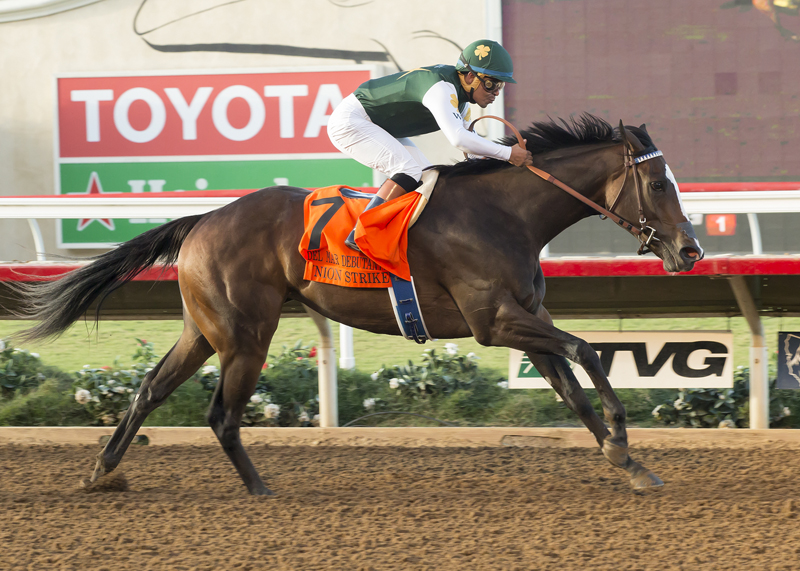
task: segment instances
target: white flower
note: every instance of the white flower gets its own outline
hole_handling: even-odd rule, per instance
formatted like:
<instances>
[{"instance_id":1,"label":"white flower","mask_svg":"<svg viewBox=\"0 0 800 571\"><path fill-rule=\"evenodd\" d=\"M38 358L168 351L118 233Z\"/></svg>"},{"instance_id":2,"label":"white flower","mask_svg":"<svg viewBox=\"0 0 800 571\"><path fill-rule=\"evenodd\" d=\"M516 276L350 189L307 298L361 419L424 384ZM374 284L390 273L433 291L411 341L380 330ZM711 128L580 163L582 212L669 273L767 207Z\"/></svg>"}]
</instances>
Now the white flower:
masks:
<instances>
[{"instance_id":1,"label":"white flower","mask_svg":"<svg viewBox=\"0 0 800 571\"><path fill-rule=\"evenodd\" d=\"M474 352L470 352L467 354L467 358L470 359L478 359L478 358Z\"/></svg>"},{"instance_id":2,"label":"white flower","mask_svg":"<svg viewBox=\"0 0 800 571\"><path fill-rule=\"evenodd\" d=\"M674 401L673 405L676 410L681 410L686 407L685 406L685 401L681 398L679 398Z\"/></svg>"},{"instance_id":3,"label":"white flower","mask_svg":"<svg viewBox=\"0 0 800 571\"><path fill-rule=\"evenodd\" d=\"M446 344L445 345L445 351L450 355L456 355L458 351L458 347L457 344L453 343L448 343Z\"/></svg>"},{"instance_id":4,"label":"white flower","mask_svg":"<svg viewBox=\"0 0 800 571\"><path fill-rule=\"evenodd\" d=\"M201 373L204 375L209 375L217 373L218 370L216 366L212 365L208 365L203 367Z\"/></svg>"},{"instance_id":5,"label":"white flower","mask_svg":"<svg viewBox=\"0 0 800 571\"><path fill-rule=\"evenodd\" d=\"M370 375L372 380L375 381L377 381L379 376L379 373L377 372L375 372Z\"/></svg>"},{"instance_id":6,"label":"white flower","mask_svg":"<svg viewBox=\"0 0 800 571\"><path fill-rule=\"evenodd\" d=\"M718 428L736 428L735 422L730 419L726 419L724 420L723 420L719 423Z\"/></svg>"},{"instance_id":7,"label":"white flower","mask_svg":"<svg viewBox=\"0 0 800 571\"><path fill-rule=\"evenodd\" d=\"M85 389L78 389L75 394L75 399L78 403L82 404L86 404L91 398L91 392Z\"/></svg>"},{"instance_id":8,"label":"white flower","mask_svg":"<svg viewBox=\"0 0 800 571\"><path fill-rule=\"evenodd\" d=\"M0 351L4 350L6 349L6 345L4 341L2 340L0 340Z\"/></svg>"},{"instance_id":9,"label":"white flower","mask_svg":"<svg viewBox=\"0 0 800 571\"><path fill-rule=\"evenodd\" d=\"M372 410L375 406L376 402L376 398L368 398L363 401L363 405L366 410Z\"/></svg>"},{"instance_id":10,"label":"white flower","mask_svg":"<svg viewBox=\"0 0 800 571\"><path fill-rule=\"evenodd\" d=\"M790 407L784 407L783 410L783 415L786 416L790 416L791 414L791 410L788 408Z\"/></svg>"},{"instance_id":11,"label":"white flower","mask_svg":"<svg viewBox=\"0 0 800 571\"><path fill-rule=\"evenodd\" d=\"M660 415L660 410L663 406L663 404L661 405L659 405L653 409L652 414L654 417L658 418Z\"/></svg>"},{"instance_id":12,"label":"white flower","mask_svg":"<svg viewBox=\"0 0 800 571\"><path fill-rule=\"evenodd\" d=\"M509 382L507 381L499 381L501 382L497 382L497 386L502 388L504 389L508 389L509 387Z\"/></svg>"},{"instance_id":13,"label":"white flower","mask_svg":"<svg viewBox=\"0 0 800 571\"><path fill-rule=\"evenodd\" d=\"M30 353L31 356L38 359L41 356L37 353Z\"/></svg>"},{"instance_id":14,"label":"white flower","mask_svg":"<svg viewBox=\"0 0 800 571\"><path fill-rule=\"evenodd\" d=\"M101 419L104 424L109 425L114 424L118 421L117 420L116 416L111 414L105 414Z\"/></svg>"},{"instance_id":15,"label":"white flower","mask_svg":"<svg viewBox=\"0 0 800 571\"><path fill-rule=\"evenodd\" d=\"M558 402L563 402L563 398L557 393L555 393L555 400Z\"/></svg>"},{"instance_id":16,"label":"white flower","mask_svg":"<svg viewBox=\"0 0 800 571\"><path fill-rule=\"evenodd\" d=\"M268 419L278 418L280 411L280 406L276 404L267 404L264 408L264 416Z\"/></svg>"},{"instance_id":17,"label":"white flower","mask_svg":"<svg viewBox=\"0 0 800 571\"><path fill-rule=\"evenodd\" d=\"M116 386L111 389L113 392L120 393L125 393L127 392L125 387L121 386Z\"/></svg>"},{"instance_id":18,"label":"white flower","mask_svg":"<svg viewBox=\"0 0 800 571\"><path fill-rule=\"evenodd\" d=\"M309 422L310 419L309 418L308 414L304 411L299 415L298 420L301 422Z\"/></svg>"},{"instance_id":19,"label":"white flower","mask_svg":"<svg viewBox=\"0 0 800 571\"><path fill-rule=\"evenodd\" d=\"M320 424L321 418L319 414L315 414L311 421L311 424L314 426L318 427Z\"/></svg>"},{"instance_id":20,"label":"white flower","mask_svg":"<svg viewBox=\"0 0 800 571\"><path fill-rule=\"evenodd\" d=\"M85 364L83 367L83 369L89 369L90 367L90 365L89 364Z\"/></svg>"},{"instance_id":21,"label":"white flower","mask_svg":"<svg viewBox=\"0 0 800 571\"><path fill-rule=\"evenodd\" d=\"M117 382L113 379L111 379L108 381L108 385L111 386L115 384Z\"/></svg>"},{"instance_id":22,"label":"white flower","mask_svg":"<svg viewBox=\"0 0 800 571\"><path fill-rule=\"evenodd\" d=\"M127 388L126 391L128 393L133 393L133 389L131 388Z\"/></svg>"},{"instance_id":23,"label":"white flower","mask_svg":"<svg viewBox=\"0 0 800 571\"><path fill-rule=\"evenodd\" d=\"M258 394L253 394L250 398L250 402L256 404L261 404L264 400L262 396Z\"/></svg>"},{"instance_id":24,"label":"white flower","mask_svg":"<svg viewBox=\"0 0 800 571\"><path fill-rule=\"evenodd\" d=\"M400 384L400 380L397 378L393 378L389 380L389 385L391 389L395 389L399 388Z\"/></svg>"}]
</instances>

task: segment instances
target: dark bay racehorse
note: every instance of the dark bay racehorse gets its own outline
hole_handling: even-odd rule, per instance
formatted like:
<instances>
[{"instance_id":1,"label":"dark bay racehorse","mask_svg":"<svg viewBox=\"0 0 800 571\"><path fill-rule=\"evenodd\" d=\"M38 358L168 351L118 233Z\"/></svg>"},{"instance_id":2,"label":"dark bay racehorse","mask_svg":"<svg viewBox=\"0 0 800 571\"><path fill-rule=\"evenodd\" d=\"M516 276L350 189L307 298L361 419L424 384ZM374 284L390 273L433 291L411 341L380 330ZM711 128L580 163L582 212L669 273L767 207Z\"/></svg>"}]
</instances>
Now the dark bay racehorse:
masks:
<instances>
[{"instance_id":1,"label":"dark bay racehorse","mask_svg":"<svg viewBox=\"0 0 800 571\"><path fill-rule=\"evenodd\" d=\"M131 406L98 458L91 482L116 468L144 419L216 352L221 360L221 375L206 418L251 494L270 494L242 446L239 433L243 411L254 390L285 301L295 299L334 321L376 333L399 335L387 293L377 289L348 289L303 280L304 261L297 249L303 230L303 202L309 191L289 186L261 189L209 214L179 218L128 241L61 279L26 289L27 317L42 321L24 334L29 339L57 336L86 312L91 303L158 262L177 263L184 308L184 329L178 341L144 380ZM546 284L539 263L540 250L564 229L597 212L528 170L494 160L478 160L443 167L432 199L409 235L408 255L429 333L440 339L474 336L482 345L521 349L592 433L609 462L628 471L633 487L661 486L659 478L629 457L625 422L626 412L610 386L596 353L586 341L555 328L543 304ZM523 133L535 165L621 217L652 229L650 246L668 272L689 271L703 254L683 209L672 175L643 126L614 129L596 116L585 115L576 120L535 124ZM584 367L597 389L610 430L596 414L565 359Z\"/></svg>"}]
</instances>

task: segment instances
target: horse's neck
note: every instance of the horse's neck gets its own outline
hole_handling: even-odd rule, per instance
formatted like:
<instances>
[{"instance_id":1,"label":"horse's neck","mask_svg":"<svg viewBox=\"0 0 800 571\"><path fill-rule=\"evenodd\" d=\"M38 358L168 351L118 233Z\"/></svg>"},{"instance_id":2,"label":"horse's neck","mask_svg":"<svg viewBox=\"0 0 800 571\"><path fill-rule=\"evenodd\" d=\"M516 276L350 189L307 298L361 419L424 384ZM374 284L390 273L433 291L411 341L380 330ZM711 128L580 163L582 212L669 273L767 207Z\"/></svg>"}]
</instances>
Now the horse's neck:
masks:
<instances>
[{"instance_id":1,"label":"horse's neck","mask_svg":"<svg viewBox=\"0 0 800 571\"><path fill-rule=\"evenodd\" d=\"M583 146L535 157L534 164L538 167L599 205L605 207L606 203L605 191L608 182L613 176L617 161L614 146ZM520 206L528 211L523 214L537 226L544 245L572 225L597 213L554 184L537 180L534 192L537 199L541 194L541 201L534 200Z\"/></svg>"}]
</instances>

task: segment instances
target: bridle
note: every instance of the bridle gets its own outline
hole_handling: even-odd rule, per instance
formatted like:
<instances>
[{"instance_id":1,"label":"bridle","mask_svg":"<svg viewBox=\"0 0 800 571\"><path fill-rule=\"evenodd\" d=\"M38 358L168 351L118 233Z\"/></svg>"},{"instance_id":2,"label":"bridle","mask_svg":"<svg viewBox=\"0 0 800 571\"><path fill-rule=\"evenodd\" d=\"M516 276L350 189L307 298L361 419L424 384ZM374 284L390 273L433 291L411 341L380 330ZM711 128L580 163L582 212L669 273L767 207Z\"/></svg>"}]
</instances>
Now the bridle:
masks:
<instances>
[{"instance_id":1,"label":"bridle","mask_svg":"<svg viewBox=\"0 0 800 571\"><path fill-rule=\"evenodd\" d=\"M637 254L642 255L652 251L650 245L655 241L661 241L656 236L656 231L652 226L648 226L643 207L643 193L638 169L638 165L646 161L664 155L660 150L640 155L633 155L628 146L624 144L624 177L619 190L610 208L606 209L546 172L531 165L526 166L536 175L560 188L599 213L602 219L608 218L637 238L640 244ZM635 226L630 222L613 212L623 192L628 176L629 169L632 169L635 182L639 217L639 227ZM482 119L489 118L501 121L513 131L521 148L525 150L525 143L517 129L507 121L497 116L486 115L476 119L468 126L471 132L476 122Z\"/></svg>"}]
</instances>

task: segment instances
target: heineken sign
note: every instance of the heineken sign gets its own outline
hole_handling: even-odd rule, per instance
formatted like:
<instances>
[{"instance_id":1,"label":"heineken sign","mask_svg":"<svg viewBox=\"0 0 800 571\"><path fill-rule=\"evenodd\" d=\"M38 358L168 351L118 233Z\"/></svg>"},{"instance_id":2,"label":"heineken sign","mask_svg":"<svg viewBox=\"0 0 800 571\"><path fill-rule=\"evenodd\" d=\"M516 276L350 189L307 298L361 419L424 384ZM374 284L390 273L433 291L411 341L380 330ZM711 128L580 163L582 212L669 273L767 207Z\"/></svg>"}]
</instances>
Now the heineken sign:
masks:
<instances>
[{"instance_id":1,"label":"heineken sign","mask_svg":"<svg viewBox=\"0 0 800 571\"><path fill-rule=\"evenodd\" d=\"M56 82L56 194L89 195L126 192L137 193L175 191L252 189L281 184L308 187L332 185L372 186L372 170L340 155L328 138L326 128L329 115L343 98L372 76L369 67L355 66L337 69L222 73L175 72L127 75L57 77ZM129 239L167 219L80 219L59 221L58 247L75 248L102 247Z\"/></svg>"}]
</instances>

